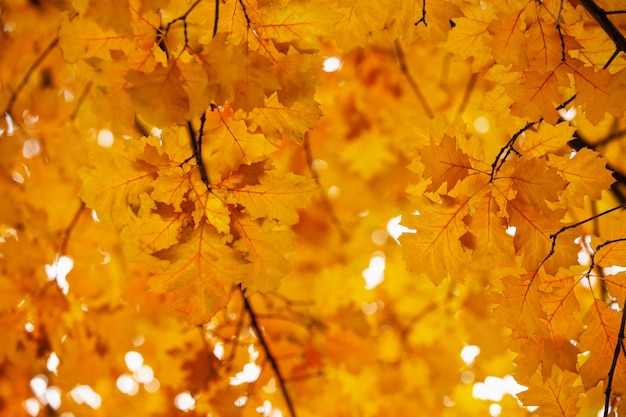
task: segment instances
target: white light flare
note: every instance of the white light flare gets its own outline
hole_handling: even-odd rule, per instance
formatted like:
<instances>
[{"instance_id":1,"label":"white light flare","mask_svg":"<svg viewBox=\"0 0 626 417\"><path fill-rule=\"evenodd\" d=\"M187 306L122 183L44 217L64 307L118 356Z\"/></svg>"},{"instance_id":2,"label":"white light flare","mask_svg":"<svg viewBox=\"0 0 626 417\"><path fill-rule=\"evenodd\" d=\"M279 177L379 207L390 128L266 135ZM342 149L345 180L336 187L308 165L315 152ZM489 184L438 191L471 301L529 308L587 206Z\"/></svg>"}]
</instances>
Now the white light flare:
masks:
<instances>
[{"instance_id":1,"label":"white light flare","mask_svg":"<svg viewBox=\"0 0 626 417\"><path fill-rule=\"evenodd\" d=\"M62 291L64 295L67 295L69 290L69 284L67 280L67 276L72 269L73 269L74 263L72 258L64 255L57 255L55 261L51 264L45 264L45 271L47 276L50 281L55 280L57 281L57 284Z\"/></svg>"},{"instance_id":2,"label":"white light flare","mask_svg":"<svg viewBox=\"0 0 626 417\"><path fill-rule=\"evenodd\" d=\"M461 358L467 365L471 366L474 362L475 358L480 354L480 349L478 346L472 345L465 345L462 350L460 354Z\"/></svg>"},{"instance_id":3,"label":"white light flare","mask_svg":"<svg viewBox=\"0 0 626 417\"><path fill-rule=\"evenodd\" d=\"M362 275L365 281L365 288L370 290L381 284L384 280L385 262L385 254L381 251L375 251L370 258L369 267L363 270Z\"/></svg>"},{"instance_id":4,"label":"white light flare","mask_svg":"<svg viewBox=\"0 0 626 417\"><path fill-rule=\"evenodd\" d=\"M98 132L96 141L98 145L102 147L107 148L111 147L114 143L114 136L112 132L106 129L103 129Z\"/></svg>"},{"instance_id":5,"label":"white light flare","mask_svg":"<svg viewBox=\"0 0 626 417\"><path fill-rule=\"evenodd\" d=\"M194 397L188 392L182 392L177 395L175 399L175 404L176 408L182 411L187 411L192 410L195 406L196 401Z\"/></svg>"},{"instance_id":6,"label":"white light flare","mask_svg":"<svg viewBox=\"0 0 626 417\"><path fill-rule=\"evenodd\" d=\"M86 404L93 409L98 409L102 403L102 399L100 395L94 391L90 386L86 385L79 385L70 391L70 395L77 404Z\"/></svg>"},{"instance_id":7,"label":"white light flare","mask_svg":"<svg viewBox=\"0 0 626 417\"><path fill-rule=\"evenodd\" d=\"M386 229L389 235L399 244L398 238L404 233L416 233L416 229L411 229L407 227L400 224L403 216L399 215L398 216L391 218L387 223ZM418 215L420 213L415 213Z\"/></svg>"},{"instance_id":8,"label":"white light flare","mask_svg":"<svg viewBox=\"0 0 626 417\"><path fill-rule=\"evenodd\" d=\"M342 66L342 61L339 57L333 56L325 59L323 63L323 71L326 72L335 72L340 70Z\"/></svg>"},{"instance_id":9,"label":"white light flare","mask_svg":"<svg viewBox=\"0 0 626 417\"><path fill-rule=\"evenodd\" d=\"M497 402L501 401L505 394L515 395L527 389L527 387L518 384L512 376L509 375L502 378L491 376L486 377L485 382L478 382L474 384L472 392L474 398L485 400L489 400Z\"/></svg>"}]
</instances>

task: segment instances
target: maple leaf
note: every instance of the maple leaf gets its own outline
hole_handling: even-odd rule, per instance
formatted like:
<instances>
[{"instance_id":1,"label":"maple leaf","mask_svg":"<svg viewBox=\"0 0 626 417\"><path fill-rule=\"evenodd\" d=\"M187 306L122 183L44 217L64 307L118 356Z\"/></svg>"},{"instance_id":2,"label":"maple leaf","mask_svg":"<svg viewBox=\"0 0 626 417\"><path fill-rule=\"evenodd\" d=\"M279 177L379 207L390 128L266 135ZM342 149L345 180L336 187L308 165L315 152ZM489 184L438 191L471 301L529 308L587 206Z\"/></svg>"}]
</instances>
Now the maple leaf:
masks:
<instances>
[{"instance_id":1,"label":"maple leaf","mask_svg":"<svg viewBox=\"0 0 626 417\"><path fill-rule=\"evenodd\" d=\"M462 247L460 239L467 230L462 218L467 214L469 208L464 202L450 199L446 197L442 199L441 204L433 204L429 205L417 215L403 217L403 226L416 230L415 233L404 234L399 238L403 246L404 257L408 269L420 273L425 273L435 284L439 284L446 276L450 276L455 280L463 281L463 274L469 259L469 255Z\"/></svg>"},{"instance_id":2,"label":"maple leaf","mask_svg":"<svg viewBox=\"0 0 626 417\"><path fill-rule=\"evenodd\" d=\"M304 140L304 134L315 127L321 115L319 104L313 101L301 102L297 102L287 108L278 101L278 96L275 92L270 97L266 98L264 107L255 108L247 117L249 129L254 132L259 127L267 139L267 140L276 145L280 144L283 136L287 139L299 144Z\"/></svg>"},{"instance_id":3,"label":"maple leaf","mask_svg":"<svg viewBox=\"0 0 626 417\"><path fill-rule=\"evenodd\" d=\"M258 291L265 292L279 289L281 279L290 271L289 263L284 255L293 250L294 246L293 236L289 231L280 229L272 220L256 221L246 217L238 217L234 224L235 241L233 247L242 253L244 258L250 262L249 272L242 282L247 294Z\"/></svg>"},{"instance_id":4,"label":"maple leaf","mask_svg":"<svg viewBox=\"0 0 626 417\"><path fill-rule=\"evenodd\" d=\"M537 374L531 379L528 390L516 395L526 404L538 406L538 414L542 416L551 417L573 417L578 415L579 409L577 405L578 400L583 391L582 386L576 383L578 378L578 374L566 370L562 371L554 368L548 377L547 381L542 381L540 376Z\"/></svg>"},{"instance_id":5,"label":"maple leaf","mask_svg":"<svg viewBox=\"0 0 626 417\"><path fill-rule=\"evenodd\" d=\"M202 324L208 322L211 317L226 305L230 289L233 285L243 281L246 275L245 271L241 266L244 262L238 252L224 245L224 238L210 225L204 224L192 231L181 242L166 249L155 253L155 257L169 262L168 267L150 278L150 290L159 293L167 292L172 294L171 306L184 314L188 324Z\"/></svg>"},{"instance_id":6,"label":"maple leaf","mask_svg":"<svg viewBox=\"0 0 626 417\"><path fill-rule=\"evenodd\" d=\"M467 176L468 171L471 167L469 157L461 150L457 148L456 140L449 136L445 135L438 144L432 139L430 146L422 150L421 162L425 165L423 176L431 179L431 183L427 188L428 191L435 191L439 189L442 184L446 183L448 192L453 189L457 182Z\"/></svg>"},{"instance_id":7,"label":"maple leaf","mask_svg":"<svg viewBox=\"0 0 626 417\"><path fill-rule=\"evenodd\" d=\"M243 205L253 219L264 217L277 220L282 224L292 225L298 221L297 208L306 206L314 194L318 192L317 184L306 178L291 174L280 176L269 170L265 175L261 176L257 185L247 185L237 189L231 190L230 195L231 202Z\"/></svg>"},{"instance_id":8,"label":"maple leaf","mask_svg":"<svg viewBox=\"0 0 626 417\"><path fill-rule=\"evenodd\" d=\"M619 313L609 308L601 300L595 300L585 315L583 321L586 327L581 336L579 348L583 351L589 351L588 358L580 367L579 372L586 390L597 385L599 381L606 380L613 357L614 348L619 332ZM626 360L620 356L613 381L613 390L618 392L624 389L626 382Z\"/></svg>"}]
</instances>

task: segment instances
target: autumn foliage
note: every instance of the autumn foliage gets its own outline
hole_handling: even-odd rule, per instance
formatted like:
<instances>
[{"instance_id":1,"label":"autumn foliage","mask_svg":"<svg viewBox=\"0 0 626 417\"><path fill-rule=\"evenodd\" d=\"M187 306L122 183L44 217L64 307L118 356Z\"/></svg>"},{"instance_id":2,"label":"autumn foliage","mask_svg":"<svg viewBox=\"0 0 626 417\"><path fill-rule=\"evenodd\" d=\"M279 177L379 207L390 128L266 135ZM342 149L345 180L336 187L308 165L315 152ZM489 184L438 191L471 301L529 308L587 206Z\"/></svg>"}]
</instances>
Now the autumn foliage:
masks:
<instances>
[{"instance_id":1,"label":"autumn foliage","mask_svg":"<svg viewBox=\"0 0 626 417\"><path fill-rule=\"evenodd\" d=\"M193 0L6 0L0 3L0 182L3 201L0 207L0 414L4 416L367 416L590 416L626 413L626 350L623 343L626 293L626 9L618 0L407 1Z\"/></svg>"}]
</instances>

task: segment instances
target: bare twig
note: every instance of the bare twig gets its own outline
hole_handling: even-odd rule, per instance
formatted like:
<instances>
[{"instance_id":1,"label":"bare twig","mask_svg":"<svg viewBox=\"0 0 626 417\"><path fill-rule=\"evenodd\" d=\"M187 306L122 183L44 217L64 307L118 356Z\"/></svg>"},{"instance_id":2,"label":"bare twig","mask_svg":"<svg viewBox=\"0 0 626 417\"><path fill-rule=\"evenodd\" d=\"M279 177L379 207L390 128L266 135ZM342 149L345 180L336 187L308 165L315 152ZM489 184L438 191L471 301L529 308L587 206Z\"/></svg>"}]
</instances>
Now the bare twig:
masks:
<instances>
[{"instance_id":1,"label":"bare twig","mask_svg":"<svg viewBox=\"0 0 626 417\"><path fill-rule=\"evenodd\" d=\"M292 417L297 417L296 414L292 399L286 387L286 381L278 365L276 357L273 354L265 337L263 330L259 324L257 319L258 317L251 305L248 298L247 298L241 285L239 286L240 292L242 297L245 309L247 311L250 318L250 324L256 334L267 359L271 366L288 409Z\"/></svg>"},{"instance_id":2,"label":"bare twig","mask_svg":"<svg viewBox=\"0 0 626 417\"><path fill-rule=\"evenodd\" d=\"M405 76L407 80L418 100L422 106L425 114L431 119L434 118L434 114L429 105L425 97L421 91L417 83L408 68L403 50L399 40L397 38L394 43L397 57L398 63L402 72Z\"/></svg>"},{"instance_id":3,"label":"bare twig","mask_svg":"<svg viewBox=\"0 0 626 417\"><path fill-rule=\"evenodd\" d=\"M325 209L332 223L338 232L342 242L348 241L348 235L336 214L327 194L322 187L319 176L313 165L313 158L308 137L305 133L305 137L303 143L303 148L309 169L314 180L321 189L320 196Z\"/></svg>"},{"instance_id":4,"label":"bare twig","mask_svg":"<svg viewBox=\"0 0 626 417\"><path fill-rule=\"evenodd\" d=\"M609 413L611 392L612 390L612 385L615 371L619 357L622 352L626 355L626 350L624 346L624 335L626 324L626 298L622 307L621 316L621 321L620 328L612 362L611 367L608 373L607 387L605 391L605 404L603 417L608 417Z\"/></svg>"},{"instance_id":5,"label":"bare twig","mask_svg":"<svg viewBox=\"0 0 626 417\"><path fill-rule=\"evenodd\" d=\"M11 114L12 109L18 96L27 83L34 72L41 64L50 53L57 45L59 41L59 36L57 35L52 41L33 63L29 68L19 84L13 92L10 97L6 107L3 113L6 114Z\"/></svg>"},{"instance_id":6,"label":"bare twig","mask_svg":"<svg viewBox=\"0 0 626 417\"><path fill-rule=\"evenodd\" d=\"M422 0L422 7L421 18L413 24L416 26L417 26L421 23L423 23L425 27L427 26L426 17L426 0Z\"/></svg>"},{"instance_id":7,"label":"bare twig","mask_svg":"<svg viewBox=\"0 0 626 417\"><path fill-rule=\"evenodd\" d=\"M607 12L596 4L594 0L579 0L579 2L591 16L595 20L614 43L618 51L626 52L626 38L607 16L611 14L615 14L615 12ZM618 13L623 11L617 11Z\"/></svg>"}]
</instances>

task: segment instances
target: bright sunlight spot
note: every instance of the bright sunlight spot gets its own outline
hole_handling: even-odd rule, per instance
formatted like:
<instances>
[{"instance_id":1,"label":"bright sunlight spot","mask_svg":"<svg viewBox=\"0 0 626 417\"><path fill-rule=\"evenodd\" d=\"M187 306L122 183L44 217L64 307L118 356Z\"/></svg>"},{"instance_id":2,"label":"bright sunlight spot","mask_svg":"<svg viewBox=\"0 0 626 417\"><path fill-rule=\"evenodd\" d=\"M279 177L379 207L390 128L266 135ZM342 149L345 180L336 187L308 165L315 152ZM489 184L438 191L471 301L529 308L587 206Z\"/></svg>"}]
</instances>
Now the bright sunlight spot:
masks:
<instances>
[{"instance_id":1,"label":"bright sunlight spot","mask_svg":"<svg viewBox=\"0 0 626 417\"><path fill-rule=\"evenodd\" d=\"M47 388L44 394L45 401L52 409L56 410L60 407L61 403L61 389L55 386L50 386L52 387Z\"/></svg>"},{"instance_id":2,"label":"bright sunlight spot","mask_svg":"<svg viewBox=\"0 0 626 417\"><path fill-rule=\"evenodd\" d=\"M100 395L94 391L90 386L86 385L79 385L70 391L71 396L77 404L86 404L93 409L97 409L101 406L102 400Z\"/></svg>"},{"instance_id":3,"label":"bright sunlight spot","mask_svg":"<svg viewBox=\"0 0 626 417\"><path fill-rule=\"evenodd\" d=\"M365 281L365 288L369 290L374 288L383 282L384 278L385 262L385 255L382 251L377 251L372 254L370 260L369 267L363 270L362 275Z\"/></svg>"},{"instance_id":4,"label":"bright sunlight spot","mask_svg":"<svg viewBox=\"0 0 626 417\"><path fill-rule=\"evenodd\" d=\"M57 374L57 369L60 363L60 361L58 357L55 352L52 352L48 358L46 366L48 370L54 374Z\"/></svg>"},{"instance_id":5,"label":"bright sunlight spot","mask_svg":"<svg viewBox=\"0 0 626 417\"><path fill-rule=\"evenodd\" d=\"M182 411L187 411L192 409L195 405L195 400L193 396L188 392L182 392L176 396L175 400L175 404L176 408Z\"/></svg>"},{"instance_id":6,"label":"bright sunlight spot","mask_svg":"<svg viewBox=\"0 0 626 417\"><path fill-rule=\"evenodd\" d=\"M249 383L253 382L257 380L261 373L262 368L255 363L251 362L246 364L245 364L242 371L237 373L234 377L230 377L230 385L236 386L245 383Z\"/></svg>"},{"instance_id":7,"label":"bright sunlight spot","mask_svg":"<svg viewBox=\"0 0 626 417\"><path fill-rule=\"evenodd\" d=\"M497 402L501 401L504 395L507 394L515 395L525 390L527 387L518 384L512 376L508 375L503 378L488 376L484 382L478 382L473 385L473 396L478 399L495 401Z\"/></svg>"},{"instance_id":8,"label":"bright sunlight spot","mask_svg":"<svg viewBox=\"0 0 626 417\"><path fill-rule=\"evenodd\" d=\"M475 130L480 133L486 133L488 132L490 128L490 124L489 120L485 117L484 116L480 116L475 119L475 120L473 125Z\"/></svg>"},{"instance_id":9,"label":"bright sunlight spot","mask_svg":"<svg viewBox=\"0 0 626 417\"><path fill-rule=\"evenodd\" d=\"M41 144L38 140L34 138L30 138L25 141L22 147L22 154L25 159L30 159L40 154L41 150Z\"/></svg>"},{"instance_id":10,"label":"bright sunlight spot","mask_svg":"<svg viewBox=\"0 0 626 417\"><path fill-rule=\"evenodd\" d=\"M40 404L38 400L34 398L30 398L24 401L23 402L23 406L27 413L31 416L35 416L39 413L40 409Z\"/></svg>"},{"instance_id":11,"label":"bright sunlight spot","mask_svg":"<svg viewBox=\"0 0 626 417\"><path fill-rule=\"evenodd\" d=\"M460 355L462 359L467 365L471 365L474 361L476 357L480 354L480 349L478 346L472 345L466 345L468 346L464 346L462 350Z\"/></svg>"},{"instance_id":12,"label":"bright sunlight spot","mask_svg":"<svg viewBox=\"0 0 626 417\"><path fill-rule=\"evenodd\" d=\"M490 416L495 417L501 416L500 415L502 411L502 407L499 404L495 403L493 404L491 404L489 408L489 412Z\"/></svg>"},{"instance_id":13,"label":"bright sunlight spot","mask_svg":"<svg viewBox=\"0 0 626 417\"><path fill-rule=\"evenodd\" d=\"M34 331L34 327L35 328L33 323L29 321L30 322L26 322L24 326L26 332L31 333Z\"/></svg>"},{"instance_id":14,"label":"bright sunlight spot","mask_svg":"<svg viewBox=\"0 0 626 417\"><path fill-rule=\"evenodd\" d=\"M45 271L47 276L50 281L56 280L59 287L62 290L63 294L67 295L69 290L69 284L66 278L69 273L72 269L74 264L72 258L64 255L57 255L55 261L51 264L45 264Z\"/></svg>"},{"instance_id":15,"label":"bright sunlight spot","mask_svg":"<svg viewBox=\"0 0 626 417\"><path fill-rule=\"evenodd\" d=\"M234 405L237 407L242 407L246 405L248 401L248 397L246 396L240 396L234 401Z\"/></svg>"},{"instance_id":16,"label":"bright sunlight spot","mask_svg":"<svg viewBox=\"0 0 626 417\"><path fill-rule=\"evenodd\" d=\"M161 138L162 130L162 129L156 127L152 127L150 131L150 135L160 139Z\"/></svg>"},{"instance_id":17,"label":"bright sunlight spot","mask_svg":"<svg viewBox=\"0 0 626 417\"><path fill-rule=\"evenodd\" d=\"M147 383L153 380L154 378L154 373L153 369L149 366L148 365L144 365L138 369L135 374L135 376L138 381L139 382L143 383Z\"/></svg>"},{"instance_id":18,"label":"bright sunlight spot","mask_svg":"<svg viewBox=\"0 0 626 417\"><path fill-rule=\"evenodd\" d=\"M116 382L116 386L119 391L130 396L137 394L139 387L138 383L133 379L131 375L125 374L121 374L118 378Z\"/></svg>"},{"instance_id":19,"label":"bright sunlight spot","mask_svg":"<svg viewBox=\"0 0 626 417\"><path fill-rule=\"evenodd\" d=\"M7 126L7 132L6 130L7 136L12 136L14 132L14 126L13 121L11 117L8 113L5 113L5 119Z\"/></svg>"},{"instance_id":20,"label":"bright sunlight spot","mask_svg":"<svg viewBox=\"0 0 626 417\"><path fill-rule=\"evenodd\" d=\"M138 370L142 367L143 363L143 357L139 352L133 351L128 351L125 355L125 362L127 366L130 371L134 372Z\"/></svg>"},{"instance_id":21,"label":"bright sunlight spot","mask_svg":"<svg viewBox=\"0 0 626 417\"><path fill-rule=\"evenodd\" d=\"M43 396L47 387L48 381L47 376L40 374L31 379L29 384L32 391L37 397Z\"/></svg>"},{"instance_id":22,"label":"bright sunlight spot","mask_svg":"<svg viewBox=\"0 0 626 417\"><path fill-rule=\"evenodd\" d=\"M566 121L570 121L574 119L576 117L577 113L575 107L571 107L570 109L563 109L563 108L558 111L561 118Z\"/></svg>"},{"instance_id":23,"label":"bright sunlight spot","mask_svg":"<svg viewBox=\"0 0 626 417\"><path fill-rule=\"evenodd\" d=\"M328 72L335 72L341 69L342 65L342 60L338 57L336 57L332 56L334 57L329 57L324 60L323 65L323 71Z\"/></svg>"},{"instance_id":24,"label":"bright sunlight spot","mask_svg":"<svg viewBox=\"0 0 626 417\"><path fill-rule=\"evenodd\" d=\"M107 148L112 146L114 142L114 136L112 132L106 129L103 129L98 132L97 137L97 143L99 146Z\"/></svg>"},{"instance_id":25,"label":"bright sunlight spot","mask_svg":"<svg viewBox=\"0 0 626 417\"><path fill-rule=\"evenodd\" d=\"M225 351L224 344L221 342L217 342L214 347L213 349L213 353L217 359L222 360L224 357Z\"/></svg>"},{"instance_id":26,"label":"bright sunlight spot","mask_svg":"<svg viewBox=\"0 0 626 417\"><path fill-rule=\"evenodd\" d=\"M274 408L270 401L266 400L265 400L262 406L257 407L256 410L257 412L262 414L262 416L267 417L281 417L283 416L282 412L278 409Z\"/></svg>"},{"instance_id":27,"label":"bright sunlight spot","mask_svg":"<svg viewBox=\"0 0 626 417\"><path fill-rule=\"evenodd\" d=\"M516 227L514 226L508 226L505 232L507 234L510 236L514 237L516 233Z\"/></svg>"},{"instance_id":28,"label":"bright sunlight spot","mask_svg":"<svg viewBox=\"0 0 626 417\"><path fill-rule=\"evenodd\" d=\"M389 235L397 242L400 235L404 233L416 233L416 230L406 227L400 224L402 217L403 216L399 215L389 220L387 224L386 229Z\"/></svg>"}]
</instances>

